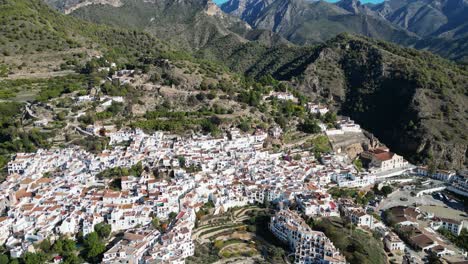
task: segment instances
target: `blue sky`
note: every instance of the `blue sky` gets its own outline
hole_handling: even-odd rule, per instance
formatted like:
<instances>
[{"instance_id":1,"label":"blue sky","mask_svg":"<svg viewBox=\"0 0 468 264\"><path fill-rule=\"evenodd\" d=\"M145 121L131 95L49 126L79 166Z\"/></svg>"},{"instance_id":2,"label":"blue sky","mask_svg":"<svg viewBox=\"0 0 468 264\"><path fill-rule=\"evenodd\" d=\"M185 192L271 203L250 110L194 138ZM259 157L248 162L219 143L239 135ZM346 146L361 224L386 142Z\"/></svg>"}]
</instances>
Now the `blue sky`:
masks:
<instances>
[{"instance_id":1,"label":"blue sky","mask_svg":"<svg viewBox=\"0 0 468 264\"><path fill-rule=\"evenodd\" d=\"M378 3L383 2L383 0L361 0L362 3ZM228 0L213 0L214 2L218 4L218 5L223 3L227 1ZM327 0L325 1L332 2L336 2L340 0Z\"/></svg>"}]
</instances>

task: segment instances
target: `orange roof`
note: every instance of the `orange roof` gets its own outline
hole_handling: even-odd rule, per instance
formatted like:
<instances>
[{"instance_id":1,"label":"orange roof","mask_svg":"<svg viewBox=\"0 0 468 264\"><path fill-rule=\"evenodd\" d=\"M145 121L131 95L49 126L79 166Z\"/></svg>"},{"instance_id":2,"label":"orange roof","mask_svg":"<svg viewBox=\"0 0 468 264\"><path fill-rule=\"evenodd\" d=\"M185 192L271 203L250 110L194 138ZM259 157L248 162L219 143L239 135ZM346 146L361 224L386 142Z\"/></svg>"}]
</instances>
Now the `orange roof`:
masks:
<instances>
[{"instance_id":1,"label":"orange roof","mask_svg":"<svg viewBox=\"0 0 468 264\"><path fill-rule=\"evenodd\" d=\"M17 190L16 195L15 193L17 199L20 199L26 197L32 197L32 193L30 192L25 191L27 190L22 189L18 191Z\"/></svg>"},{"instance_id":2,"label":"orange roof","mask_svg":"<svg viewBox=\"0 0 468 264\"><path fill-rule=\"evenodd\" d=\"M42 179L38 179L36 182L37 184L41 184L50 183L52 180L49 178L40 178Z\"/></svg>"},{"instance_id":3,"label":"orange roof","mask_svg":"<svg viewBox=\"0 0 468 264\"><path fill-rule=\"evenodd\" d=\"M29 184L33 182L34 181L30 178L27 178L23 180L23 182L22 180L20 184Z\"/></svg>"},{"instance_id":4,"label":"orange roof","mask_svg":"<svg viewBox=\"0 0 468 264\"><path fill-rule=\"evenodd\" d=\"M389 152L380 152L382 153L375 154L374 157L379 160L382 161L391 160L393 158L394 154L395 153Z\"/></svg>"},{"instance_id":5,"label":"orange roof","mask_svg":"<svg viewBox=\"0 0 468 264\"><path fill-rule=\"evenodd\" d=\"M104 198L116 198L120 197L120 192L113 192L109 191L104 194Z\"/></svg>"}]
</instances>

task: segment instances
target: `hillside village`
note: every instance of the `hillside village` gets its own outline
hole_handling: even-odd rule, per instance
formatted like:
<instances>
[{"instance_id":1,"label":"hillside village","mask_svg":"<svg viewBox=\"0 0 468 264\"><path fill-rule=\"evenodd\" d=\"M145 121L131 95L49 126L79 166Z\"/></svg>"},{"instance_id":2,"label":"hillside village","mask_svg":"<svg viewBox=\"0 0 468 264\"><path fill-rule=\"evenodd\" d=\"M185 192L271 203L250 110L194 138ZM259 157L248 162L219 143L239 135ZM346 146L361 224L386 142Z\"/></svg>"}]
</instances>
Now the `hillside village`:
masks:
<instances>
[{"instance_id":1,"label":"hillside village","mask_svg":"<svg viewBox=\"0 0 468 264\"><path fill-rule=\"evenodd\" d=\"M391 197L393 189L412 190L410 196L421 197L447 189L462 196L467 196L467 178L454 172L414 166L382 144L373 136L348 117L334 118L332 112L325 103L306 102L303 107L309 115L320 117L311 123L298 123L306 131L313 131L313 136L300 137L272 148L272 142L284 142L288 132L276 125L255 128L253 132L233 126L211 134L195 132L179 134L162 131L146 132L139 128L118 127L108 122L88 122L86 126L75 121L89 119L89 105L105 120L113 108L120 109L127 104L128 96L92 92L73 95L74 105L83 108L65 118L68 127L89 138L107 139L108 145L99 151L72 145L59 148L40 149L33 153L17 153L7 165L8 177L0 184L1 210L6 213L0 219L0 243L4 244L11 259L22 259L38 252L37 245L47 241L51 243L68 238L84 244L100 230L107 229L108 235L100 238L102 245L99 249L85 249L85 259L91 262L116 263L189 263L201 246L219 241L217 235L206 241L206 219L238 214L244 210L266 208L268 232L289 252L289 260L295 263L349 263L350 252L336 246L326 234L329 230L315 231L313 222L325 220L348 222L368 235L375 235L387 252L385 258L393 262L406 261L418 263L431 254L451 261L466 258L466 252L442 238L435 230L447 231L454 236L465 236L466 217L444 218L418 208L418 202L384 208L381 204L395 204ZM26 103L25 113L34 119L33 127L48 128L54 121L54 105ZM111 83L120 87L146 81L134 70L119 70L103 81L102 88ZM269 92L260 99L266 103L300 104L299 97L286 89ZM54 263L69 262L73 255L54 253ZM217 254L227 258L241 254L227 252L223 247ZM106 62L107 67L97 68L98 72L108 72L117 65ZM157 90L172 89L171 94L180 90L162 85L153 85ZM243 254L256 255L261 249L247 249ZM419 183L425 178L438 181L429 185ZM218 234L222 227L210 226ZM239 226L241 236L248 234ZM400 202L409 200L401 196Z\"/></svg>"},{"instance_id":2,"label":"hillside village","mask_svg":"<svg viewBox=\"0 0 468 264\"><path fill-rule=\"evenodd\" d=\"M468 264L468 227L467 114L467 71L466 56L462 26L465 0L425 3L417 0L370 4L344 0L336 3L299 1L271 1L261 6L255 1L232 0L226 5L239 6L228 12L210 0L6 0L0 1L0 190L0 264L77 264L81 263L130 264L209 264ZM229 15L238 9L269 12L254 19L275 18L258 23ZM425 18L398 25L401 10L405 18ZM417 28L431 26L431 32L410 32ZM343 32L343 28L359 28L357 35ZM276 24L282 21L287 24L265 28L259 24ZM322 40L312 44L306 39L312 35ZM430 53L430 49L447 57L451 61ZM303 34L312 29L325 35ZM281 15L273 10L290 10Z\"/></svg>"},{"instance_id":3,"label":"hillside village","mask_svg":"<svg viewBox=\"0 0 468 264\"><path fill-rule=\"evenodd\" d=\"M12 258L19 258L28 252L36 252L35 245L46 239L54 241L62 237L76 238L90 236L101 224L109 225L112 234L124 233L122 237L102 252L102 263L183 263L197 251L192 234L200 218L196 215L208 204L213 204L212 215L221 215L237 208L259 205L274 208L269 225L270 232L290 250L294 263L347 263L346 258L327 236L307 224L305 220L335 217L347 218L357 228L378 234L389 254L410 252L418 249L424 252L419 259L413 254L402 256L413 263L420 263L426 253L450 259L462 259L467 254L440 239L436 232L421 228L421 221L429 222L431 230L446 229L458 237L467 221L441 218L422 212L416 207L394 206L381 214L388 216L382 221L376 206L372 207L370 202L377 203L377 199L359 204L350 197L336 197L336 190L348 189L367 190L375 185L381 191L395 182L407 182L402 175L426 178L432 177L447 183L448 188L464 196L468 188L467 177L448 171L433 172L426 168L413 166L384 146L376 146L361 152L357 158L359 164L339 149L318 155L306 149L296 147L285 152L265 148L267 138L281 138L283 132L278 126L268 130L257 129L253 134L247 134L234 127L216 137L194 133L188 137L159 132L148 134L138 129L118 129L108 127L109 148L97 154L86 151L79 147L41 149L34 153L17 153L8 165L9 176L0 186L1 210L7 212L0 220L0 243L4 244ZM363 133L360 127L348 118L338 119L334 128L320 124L323 134L329 136ZM324 115L328 110L325 106L308 104L309 111ZM441 190L440 185L420 190L415 196ZM99 136L103 128L91 126L85 132ZM154 220L165 222L164 228L155 228ZM64 260L58 255L53 259L58 263ZM408 227L414 236L406 237ZM109 101L122 100L119 96ZM89 99L80 97L80 101Z\"/></svg>"}]
</instances>

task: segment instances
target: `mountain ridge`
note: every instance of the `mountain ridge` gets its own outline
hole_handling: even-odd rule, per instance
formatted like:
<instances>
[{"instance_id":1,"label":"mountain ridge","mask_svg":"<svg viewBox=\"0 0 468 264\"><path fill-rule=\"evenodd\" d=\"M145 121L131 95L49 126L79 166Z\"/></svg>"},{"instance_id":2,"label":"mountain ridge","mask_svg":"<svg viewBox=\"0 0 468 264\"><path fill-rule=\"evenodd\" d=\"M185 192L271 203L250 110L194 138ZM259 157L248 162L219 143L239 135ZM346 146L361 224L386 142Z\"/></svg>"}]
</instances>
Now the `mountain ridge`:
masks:
<instances>
[{"instance_id":1,"label":"mountain ridge","mask_svg":"<svg viewBox=\"0 0 468 264\"><path fill-rule=\"evenodd\" d=\"M436 52L448 58L457 60L461 62L468 62L468 51L458 48L468 36L468 23L464 18L468 17L468 2L464 0L417 0L409 1L391 0L375 5L363 4L357 0L342 0L333 4L321 1L290 0L286 1L278 0L261 1L257 0L230 0L222 5L221 9L227 13L240 17L255 28L270 29L296 44L322 43L343 32L357 34L393 42L402 45ZM451 52L444 51L443 46ZM289 14L284 17L280 14Z\"/></svg>"},{"instance_id":2,"label":"mountain ridge","mask_svg":"<svg viewBox=\"0 0 468 264\"><path fill-rule=\"evenodd\" d=\"M220 39L228 36L237 43L259 40L273 45L277 43L287 43L287 41L278 36L273 36L264 30L253 29L245 22L233 16L227 15L214 3L210 0L182 0L178 1L166 0L162 1L142 0L120 0L120 6L102 4L101 0L89 0L95 4L81 7L71 12L72 16L96 23L145 31L164 40L181 49L192 51L201 49L205 46ZM58 7L59 2L55 2L54 8Z\"/></svg>"},{"instance_id":3,"label":"mountain ridge","mask_svg":"<svg viewBox=\"0 0 468 264\"><path fill-rule=\"evenodd\" d=\"M466 168L467 139L463 131L467 130L466 109L468 102L467 72L465 68L427 52L402 47L386 42L360 36L341 34L323 43L313 46L294 46L287 43L274 45L257 41L239 40L240 35L233 34L215 36L215 41L207 41L202 48L195 50L193 54L202 58L209 58L225 65L233 72L257 79L270 75L279 80L287 82L312 98L334 104L341 113L352 117L396 151L403 154L413 163L436 164L440 167L461 169ZM108 46L110 51L131 55L133 59L150 61L154 58L171 58L164 55L165 49L172 46L157 40L156 34L149 31L142 33L134 28L122 30L106 26L93 24L68 16L60 15L48 10L42 10L41 15L42 19L58 28L74 30L75 38L82 34L90 40L81 44L86 46L99 44ZM255 36L268 38L275 36L262 33ZM97 11L115 7L97 6ZM120 40L114 40L121 35L126 38ZM190 58L178 53L179 58ZM51 15L57 16L57 20L50 19ZM4 49L5 44L0 44L0 49ZM161 17L162 21L169 18ZM198 23L191 26L198 27Z\"/></svg>"}]
</instances>

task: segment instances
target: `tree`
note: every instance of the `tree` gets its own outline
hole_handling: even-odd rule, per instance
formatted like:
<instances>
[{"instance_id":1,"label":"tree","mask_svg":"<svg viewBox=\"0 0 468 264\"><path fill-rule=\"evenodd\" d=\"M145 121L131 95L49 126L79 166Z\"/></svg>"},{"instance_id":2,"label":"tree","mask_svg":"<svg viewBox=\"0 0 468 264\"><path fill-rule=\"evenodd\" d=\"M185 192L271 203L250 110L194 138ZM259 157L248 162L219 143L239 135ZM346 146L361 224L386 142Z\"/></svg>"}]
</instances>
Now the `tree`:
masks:
<instances>
[{"instance_id":1,"label":"tree","mask_svg":"<svg viewBox=\"0 0 468 264\"><path fill-rule=\"evenodd\" d=\"M324 119L322 119L326 122L324 123L335 123L337 119L336 113L335 113L331 111L330 111L328 112L324 115Z\"/></svg>"},{"instance_id":2,"label":"tree","mask_svg":"<svg viewBox=\"0 0 468 264\"><path fill-rule=\"evenodd\" d=\"M57 253L57 254L61 255L63 251L63 241L62 239L58 239L54 244L53 247L53 252Z\"/></svg>"},{"instance_id":3,"label":"tree","mask_svg":"<svg viewBox=\"0 0 468 264\"><path fill-rule=\"evenodd\" d=\"M90 232L92 233L88 234L84 240L85 251L85 255L88 260L89 261L93 263L98 263L100 258L100 255L104 252L106 248L104 244L100 241L98 234L95 232Z\"/></svg>"},{"instance_id":4,"label":"tree","mask_svg":"<svg viewBox=\"0 0 468 264\"><path fill-rule=\"evenodd\" d=\"M7 264L9 263L9 259L7 255L3 254L0 254L0 264Z\"/></svg>"},{"instance_id":5,"label":"tree","mask_svg":"<svg viewBox=\"0 0 468 264\"><path fill-rule=\"evenodd\" d=\"M200 101L204 101L205 99L205 94L203 93L199 93L195 96L196 98L196 99Z\"/></svg>"},{"instance_id":6,"label":"tree","mask_svg":"<svg viewBox=\"0 0 468 264\"><path fill-rule=\"evenodd\" d=\"M186 164L186 160L184 156L179 156L178 159L179 165L181 168L185 168Z\"/></svg>"},{"instance_id":7,"label":"tree","mask_svg":"<svg viewBox=\"0 0 468 264\"><path fill-rule=\"evenodd\" d=\"M437 254L431 251L430 251L427 256L426 261L429 264L442 264L442 261L440 259L437 255Z\"/></svg>"},{"instance_id":8,"label":"tree","mask_svg":"<svg viewBox=\"0 0 468 264\"><path fill-rule=\"evenodd\" d=\"M299 154L295 154L293 157L294 161L295 159L296 161L301 159L303 157Z\"/></svg>"},{"instance_id":9,"label":"tree","mask_svg":"<svg viewBox=\"0 0 468 264\"><path fill-rule=\"evenodd\" d=\"M384 185L381 189L381 193L386 197L393 192L393 191L392 187L391 187L387 185L385 187Z\"/></svg>"},{"instance_id":10,"label":"tree","mask_svg":"<svg viewBox=\"0 0 468 264\"><path fill-rule=\"evenodd\" d=\"M361 159L358 158L354 160L353 163L355 167L358 171L362 171L363 165Z\"/></svg>"},{"instance_id":11,"label":"tree","mask_svg":"<svg viewBox=\"0 0 468 264\"><path fill-rule=\"evenodd\" d=\"M238 126L238 128L244 132L248 132L250 130L251 126L250 122L246 120L243 120Z\"/></svg>"},{"instance_id":12,"label":"tree","mask_svg":"<svg viewBox=\"0 0 468 264\"><path fill-rule=\"evenodd\" d=\"M201 126L202 130L206 133L210 133L214 136L216 136L220 132L218 127L218 123L220 123L220 119L216 117L217 118L212 118L203 120L201 124Z\"/></svg>"},{"instance_id":13,"label":"tree","mask_svg":"<svg viewBox=\"0 0 468 264\"><path fill-rule=\"evenodd\" d=\"M286 118L283 116L279 116L275 118L275 122L283 129L286 129L287 123L288 123Z\"/></svg>"},{"instance_id":14,"label":"tree","mask_svg":"<svg viewBox=\"0 0 468 264\"><path fill-rule=\"evenodd\" d=\"M63 111L58 113L57 114L56 119L60 121L64 121L66 119L67 113Z\"/></svg>"},{"instance_id":15,"label":"tree","mask_svg":"<svg viewBox=\"0 0 468 264\"><path fill-rule=\"evenodd\" d=\"M64 263L67 264L76 264L83 263L83 261L76 255L72 253L73 254L71 254L64 259Z\"/></svg>"},{"instance_id":16,"label":"tree","mask_svg":"<svg viewBox=\"0 0 468 264\"><path fill-rule=\"evenodd\" d=\"M61 237L54 243L53 248L53 252L54 252L64 257L64 262L67 263L77 263L78 259L74 252L75 252L76 248L76 244L73 240L66 238Z\"/></svg>"},{"instance_id":17,"label":"tree","mask_svg":"<svg viewBox=\"0 0 468 264\"><path fill-rule=\"evenodd\" d=\"M309 118L307 118L300 126L300 130L306 133L316 134L321 132L321 128L318 125L316 120Z\"/></svg>"},{"instance_id":18,"label":"tree","mask_svg":"<svg viewBox=\"0 0 468 264\"><path fill-rule=\"evenodd\" d=\"M160 230L161 227L159 218L157 217L153 217L153 218L151 222L152 226L156 229Z\"/></svg>"},{"instance_id":19,"label":"tree","mask_svg":"<svg viewBox=\"0 0 468 264\"><path fill-rule=\"evenodd\" d=\"M47 260L47 255L41 252L37 253L33 253L27 252L23 255L22 259L24 264L36 264L45 263Z\"/></svg>"},{"instance_id":20,"label":"tree","mask_svg":"<svg viewBox=\"0 0 468 264\"><path fill-rule=\"evenodd\" d=\"M177 215L177 213L175 212L170 212L169 214L169 218L172 219L174 219Z\"/></svg>"},{"instance_id":21,"label":"tree","mask_svg":"<svg viewBox=\"0 0 468 264\"><path fill-rule=\"evenodd\" d=\"M50 240L48 239L49 238L45 239L38 244L40 245L38 245L41 250L46 253L49 253L52 247Z\"/></svg>"},{"instance_id":22,"label":"tree","mask_svg":"<svg viewBox=\"0 0 468 264\"><path fill-rule=\"evenodd\" d=\"M111 225L107 224L102 222L102 223L95 225L94 229L97 233L100 238L103 239L108 238L111 232Z\"/></svg>"},{"instance_id":23,"label":"tree","mask_svg":"<svg viewBox=\"0 0 468 264\"><path fill-rule=\"evenodd\" d=\"M74 241L70 239L64 239L63 242L63 246L62 248L64 252L72 252L76 250L76 245L75 241Z\"/></svg>"},{"instance_id":24,"label":"tree","mask_svg":"<svg viewBox=\"0 0 468 264\"><path fill-rule=\"evenodd\" d=\"M222 240L216 240L214 243L214 247L218 249L219 251L223 246L224 244Z\"/></svg>"}]
</instances>

